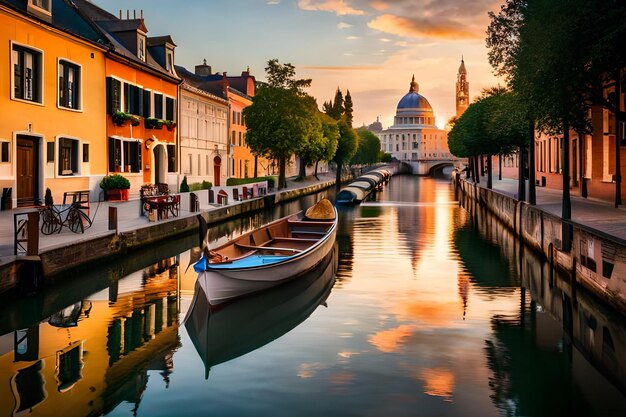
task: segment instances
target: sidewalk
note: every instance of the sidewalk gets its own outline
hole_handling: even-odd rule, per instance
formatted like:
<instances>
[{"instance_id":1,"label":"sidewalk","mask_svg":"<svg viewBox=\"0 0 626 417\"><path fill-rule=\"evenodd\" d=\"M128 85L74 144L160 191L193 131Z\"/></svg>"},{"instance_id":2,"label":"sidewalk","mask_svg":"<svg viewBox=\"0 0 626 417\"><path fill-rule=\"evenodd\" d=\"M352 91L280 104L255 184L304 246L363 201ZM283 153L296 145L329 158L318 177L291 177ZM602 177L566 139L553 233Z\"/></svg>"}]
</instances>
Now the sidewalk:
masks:
<instances>
[{"instance_id":1,"label":"sidewalk","mask_svg":"<svg viewBox=\"0 0 626 417\"><path fill-rule=\"evenodd\" d=\"M626 242L626 206L621 206L616 209L612 202L603 201L592 199L587 199L577 196L571 195L571 220L576 223L583 225L609 235L613 236ZM562 191L537 186L536 191L537 203L535 207L561 218L562 202ZM510 196L517 197L518 183L517 179L506 179L498 180L497 177L493 179L493 190L497 191ZM479 187L486 188L486 177L480 179ZM527 181L526 191L528 194L528 183Z\"/></svg>"},{"instance_id":2,"label":"sidewalk","mask_svg":"<svg viewBox=\"0 0 626 417\"><path fill-rule=\"evenodd\" d=\"M84 234L77 234L64 227L60 233L46 236L40 233L39 239L39 251L44 252L50 249L67 245L78 242L90 240L111 233L108 229L108 210L109 206L117 207L118 217L118 231L123 232L135 230L152 225L145 216L140 215L140 202L137 198L124 202L91 202L91 211L90 216L93 222L91 227L85 230ZM14 250L14 212L21 212L21 208L0 212L0 263L13 256ZM295 177L287 179L287 188L279 191L274 191L270 194L301 188L316 184L335 180L335 172L318 174L319 180L312 176L302 181L295 181ZM197 214L188 211L188 206L181 205L179 218L196 216ZM217 207L201 204L200 211L209 211ZM234 202L230 205L242 204L240 202ZM168 222L168 218L159 222Z\"/></svg>"}]
</instances>

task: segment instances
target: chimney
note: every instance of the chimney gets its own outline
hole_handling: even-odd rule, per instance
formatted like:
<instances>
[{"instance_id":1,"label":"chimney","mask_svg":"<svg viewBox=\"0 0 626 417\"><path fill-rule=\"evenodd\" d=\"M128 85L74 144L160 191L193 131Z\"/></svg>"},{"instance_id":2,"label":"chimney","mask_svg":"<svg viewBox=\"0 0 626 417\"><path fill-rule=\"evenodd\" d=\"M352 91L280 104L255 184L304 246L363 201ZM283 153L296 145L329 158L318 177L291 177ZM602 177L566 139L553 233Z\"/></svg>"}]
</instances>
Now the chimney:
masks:
<instances>
[{"instance_id":1,"label":"chimney","mask_svg":"<svg viewBox=\"0 0 626 417\"><path fill-rule=\"evenodd\" d=\"M122 17L122 9L119 9L119 18L121 21Z\"/></svg>"},{"instance_id":2,"label":"chimney","mask_svg":"<svg viewBox=\"0 0 626 417\"><path fill-rule=\"evenodd\" d=\"M195 75L202 76L210 76L211 74L211 66L207 65L206 60L207 59L203 59L203 64L195 66Z\"/></svg>"}]
</instances>

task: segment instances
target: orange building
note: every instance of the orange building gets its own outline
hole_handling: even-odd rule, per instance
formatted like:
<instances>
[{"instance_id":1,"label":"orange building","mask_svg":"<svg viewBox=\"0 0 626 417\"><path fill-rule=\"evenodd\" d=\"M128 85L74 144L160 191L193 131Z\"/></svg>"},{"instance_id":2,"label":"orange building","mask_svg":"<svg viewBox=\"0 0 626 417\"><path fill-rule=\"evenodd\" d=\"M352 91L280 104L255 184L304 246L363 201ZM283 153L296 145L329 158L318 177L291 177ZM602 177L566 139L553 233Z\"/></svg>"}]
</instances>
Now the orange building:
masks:
<instances>
[{"instance_id":1,"label":"orange building","mask_svg":"<svg viewBox=\"0 0 626 417\"><path fill-rule=\"evenodd\" d=\"M624 124L618 123L613 113L597 104L591 108L589 116L591 122L592 130L590 134L579 133L572 130L569 135L570 187L573 194L610 201L615 201L616 185L615 181L616 173L616 136L619 124L621 127L621 143L619 147L619 156L622 173L626 165L626 160ZM563 156L563 135L551 135L537 134L535 140L535 170L538 185L551 188L562 189ZM605 87L604 95L608 97L615 95L615 82ZM626 184L622 177L621 188L622 201L626 201ZM619 100L621 111L624 111L624 103L626 96L621 89Z\"/></svg>"},{"instance_id":2,"label":"orange building","mask_svg":"<svg viewBox=\"0 0 626 417\"><path fill-rule=\"evenodd\" d=\"M34 205L42 202L46 188L50 188L57 203L61 201L64 191L79 190L92 190L92 198L97 198L99 180L106 172L105 161L97 156L105 154L105 53L106 47L98 42L101 37L97 30L84 24L80 16L70 4L61 0L41 1L1 0L0 8L0 67L4 69L0 78L0 149L0 185L3 189L5 208Z\"/></svg>"},{"instance_id":3,"label":"orange building","mask_svg":"<svg viewBox=\"0 0 626 417\"><path fill-rule=\"evenodd\" d=\"M177 135L176 122L178 118L178 92L181 81L176 73L174 65L174 51L176 46L170 36L150 37L142 15L137 16L134 11L132 19L128 13L125 19L113 15L85 0L75 0L76 6L101 32L111 46L105 58L106 96L106 154L106 172L111 173L120 173L131 181L130 195L138 195L141 185L145 183L163 183L177 190L178 185L177 164Z\"/></svg>"}]
</instances>

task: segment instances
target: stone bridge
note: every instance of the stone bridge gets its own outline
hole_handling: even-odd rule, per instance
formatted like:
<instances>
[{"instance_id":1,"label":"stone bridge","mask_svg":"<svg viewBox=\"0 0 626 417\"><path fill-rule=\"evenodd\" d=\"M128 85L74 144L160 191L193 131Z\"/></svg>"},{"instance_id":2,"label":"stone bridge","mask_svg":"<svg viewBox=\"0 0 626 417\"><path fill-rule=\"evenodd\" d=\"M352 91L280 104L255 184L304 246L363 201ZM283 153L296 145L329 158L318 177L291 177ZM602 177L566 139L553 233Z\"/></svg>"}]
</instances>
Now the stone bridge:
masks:
<instances>
[{"instance_id":1,"label":"stone bridge","mask_svg":"<svg viewBox=\"0 0 626 417\"><path fill-rule=\"evenodd\" d=\"M407 161L403 161L402 164L406 166L412 175L430 176L446 167L462 168L464 165L464 160L456 158L438 159L432 159L422 159Z\"/></svg>"}]
</instances>

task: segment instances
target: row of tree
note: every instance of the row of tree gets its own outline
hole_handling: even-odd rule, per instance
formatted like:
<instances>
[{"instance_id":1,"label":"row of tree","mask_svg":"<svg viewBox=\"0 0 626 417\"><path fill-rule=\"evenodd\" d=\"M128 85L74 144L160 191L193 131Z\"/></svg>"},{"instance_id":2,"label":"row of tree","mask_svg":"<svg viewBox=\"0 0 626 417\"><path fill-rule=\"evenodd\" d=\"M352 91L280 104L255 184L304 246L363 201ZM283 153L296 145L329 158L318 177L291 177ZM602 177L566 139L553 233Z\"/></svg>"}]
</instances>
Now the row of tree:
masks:
<instances>
[{"instance_id":1,"label":"row of tree","mask_svg":"<svg viewBox=\"0 0 626 417\"><path fill-rule=\"evenodd\" d=\"M312 79L295 79L295 67L289 63L283 64L276 59L271 59L265 69L267 82L259 84L252 104L243 110L243 118L247 128L246 141L255 157L262 156L278 161L279 171L278 188L284 188L286 184L286 165L294 154L300 158L300 178L306 175L305 167L315 165L315 176L320 161L335 162L337 166L337 184L340 184L342 167L352 161L355 154L359 155L355 162L362 163L374 163L380 160L380 143L375 135L368 131L352 129L353 105L349 90L344 98L341 89L337 89L334 100L323 104L323 111L319 110L315 99L304 90L311 85ZM368 149L360 150L359 142ZM375 154L370 150L377 147Z\"/></svg>"},{"instance_id":2,"label":"row of tree","mask_svg":"<svg viewBox=\"0 0 626 417\"><path fill-rule=\"evenodd\" d=\"M626 113L620 107L621 91L625 88L624 71L626 64L626 2L622 0L505 0L498 13L491 13L486 42L489 50L489 60L496 73L506 80L508 92L482 95L456 122L450 134L450 145L452 153L468 157L492 153L508 154L517 146L522 167L528 151L529 201L535 203L534 187L535 157L534 131L563 135L562 167L563 185L562 218L571 218L570 187L570 131L576 132L580 137L591 132L590 113L591 106L599 106L614 114L617 122L615 150L623 145L622 124L626 122ZM616 185L615 205L621 204L620 152L615 152ZM525 200L524 175L520 174L519 198ZM583 196L587 196L581 167L575 175L581 175ZM583 141L579 140L579 154L583 155ZM506 126L490 125L507 122Z\"/></svg>"}]
</instances>

